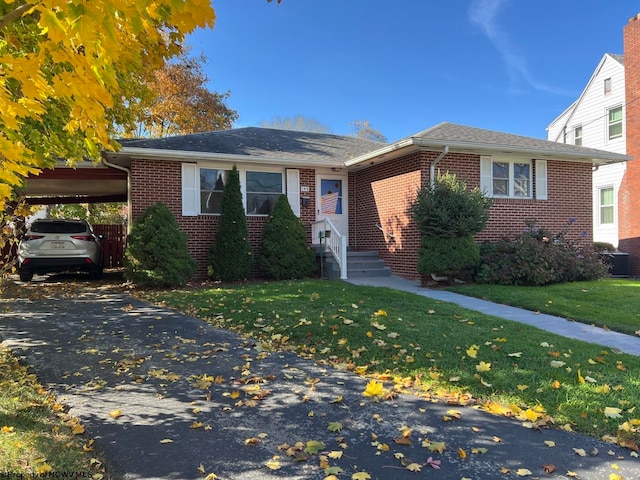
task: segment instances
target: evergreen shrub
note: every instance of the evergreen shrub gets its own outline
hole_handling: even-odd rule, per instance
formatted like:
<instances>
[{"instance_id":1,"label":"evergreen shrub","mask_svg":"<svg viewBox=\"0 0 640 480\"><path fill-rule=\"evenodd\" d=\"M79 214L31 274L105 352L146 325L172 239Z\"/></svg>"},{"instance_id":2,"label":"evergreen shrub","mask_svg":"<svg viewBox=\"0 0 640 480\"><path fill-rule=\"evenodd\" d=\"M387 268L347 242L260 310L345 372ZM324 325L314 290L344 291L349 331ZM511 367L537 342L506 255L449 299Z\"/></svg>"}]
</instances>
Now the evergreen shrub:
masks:
<instances>
[{"instance_id":1,"label":"evergreen shrub","mask_svg":"<svg viewBox=\"0 0 640 480\"><path fill-rule=\"evenodd\" d=\"M317 267L314 252L307 243L307 235L305 227L301 221L293 212L285 195L281 195L271 213L267 219L263 233L260 257L260 266L264 274L275 279L290 279L307 277L314 273Z\"/></svg>"},{"instance_id":2,"label":"evergreen shrub","mask_svg":"<svg viewBox=\"0 0 640 480\"><path fill-rule=\"evenodd\" d=\"M419 192L411 207L411 212L422 237L417 268L422 275L441 274L451 276L477 266L479 259L479 248L474 243L473 236L485 228L489 217L489 209L493 202L478 188L468 190L466 183L453 174L447 173L435 179L432 185L425 186Z\"/></svg>"},{"instance_id":3,"label":"evergreen shrub","mask_svg":"<svg viewBox=\"0 0 640 480\"><path fill-rule=\"evenodd\" d=\"M426 237L422 237L421 243L421 247L418 252L419 256L418 263L418 271L424 275L429 275L435 273L450 276L456 275L465 270L472 269L476 267L480 258L479 247L471 236L464 237L442 238Z\"/></svg>"},{"instance_id":4,"label":"evergreen shrub","mask_svg":"<svg viewBox=\"0 0 640 480\"><path fill-rule=\"evenodd\" d=\"M234 164L224 187L221 202L221 213L214 241L209 250L209 275L214 279L228 282L244 280L250 275L253 265L253 252L249 240L249 236L240 186L239 172Z\"/></svg>"},{"instance_id":5,"label":"evergreen shrub","mask_svg":"<svg viewBox=\"0 0 640 480\"><path fill-rule=\"evenodd\" d=\"M188 252L186 234L180 230L177 222L173 214L165 204L157 203L145 210L142 215L133 222L130 235L128 237L124 260L124 275L126 279L141 287L171 287L183 285L188 282L195 273L197 264Z\"/></svg>"}]
</instances>

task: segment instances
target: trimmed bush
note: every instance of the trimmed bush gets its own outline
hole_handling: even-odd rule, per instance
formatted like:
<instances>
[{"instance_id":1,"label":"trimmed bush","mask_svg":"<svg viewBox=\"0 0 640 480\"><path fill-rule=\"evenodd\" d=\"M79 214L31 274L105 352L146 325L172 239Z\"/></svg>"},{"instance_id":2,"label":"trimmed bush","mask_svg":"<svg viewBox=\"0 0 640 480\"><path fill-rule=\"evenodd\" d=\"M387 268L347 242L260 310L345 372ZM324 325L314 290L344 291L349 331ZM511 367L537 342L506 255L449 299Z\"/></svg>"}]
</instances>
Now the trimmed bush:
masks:
<instances>
[{"instance_id":1,"label":"trimmed bush","mask_svg":"<svg viewBox=\"0 0 640 480\"><path fill-rule=\"evenodd\" d=\"M447 238L472 236L485 229L489 216L489 209L492 204L492 200L486 197L479 188L468 190L465 182L453 174L447 173L438 177L433 184L422 188L418 193L411 209L414 219L421 234L426 237Z\"/></svg>"},{"instance_id":2,"label":"trimmed bush","mask_svg":"<svg viewBox=\"0 0 640 480\"><path fill-rule=\"evenodd\" d=\"M466 269L472 269L477 266L480 258L479 247L471 236L464 237L442 238L423 237L421 241L421 247L418 252L419 256L417 270L424 275L430 275L431 273L442 274L448 276L452 276L461 272Z\"/></svg>"},{"instance_id":3,"label":"trimmed bush","mask_svg":"<svg viewBox=\"0 0 640 480\"><path fill-rule=\"evenodd\" d=\"M411 209L414 219L422 237L417 270L423 275L427 276L433 274L453 276L467 269L476 267L479 261L479 248L474 242L473 236L485 228L489 217L489 209L493 201L486 197L479 188L468 190L465 182L453 174L447 173L438 177L431 185L424 187L419 191Z\"/></svg>"},{"instance_id":4,"label":"trimmed bush","mask_svg":"<svg viewBox=\"0 0 640 480\"><path fill-rule=\"evenodd\" d=\"M263 234L260 258L260 266L263 272L268 276L278 280L309 277L316 270L317 266L314 252L307 243L306 229L301 221L293 212L285 195L281 195L266 222Z\"/></svg>"},{"instance_id":5,"label":"trimmed bush","mask_svg":"<svg viewBox=\"0 0 640 480\"><path fill-rule=\"evenodd\" d=\"M245 212L243 206L238 168L234 165L224 186L221 202L221 213L214 241L209 251L209 275L215 279L227 282L244 280L251 272L253 265L253 253L250 244Z\"/></svg>"},{"instance_id":6,"label":"trimmed bush","mask_svg":"<svg viewBox=\"0 0 640 480\"><path fill-rule=\"evenodd\" d=\"M512 239L504 239L496 243L482 244L481 249L481 261L475 276L477 283L536 286L565 282L593 280L605 277L608 272L608 268L599 252L586 242L582 243L568 238L566 234L573 222L569 221L566 227L556 235L535 226L535 222L529 221L523 233Z\"/></svg>"},{"instance_id":7,"label":"trimmed bush","mask_svg":"<svg viewBox=\"0 0 640 480\"><path fill-rule=\"evenodd\" d=\"M187 251L187 235L180 230L177 222L173 214L164 203L157 203L146 209L144 213L133 222L130 235L128 237L124 260L124 275L126 279L142 287L171 287L183 285L195 274L197 264Z\"/></svg>"}]
</instances>

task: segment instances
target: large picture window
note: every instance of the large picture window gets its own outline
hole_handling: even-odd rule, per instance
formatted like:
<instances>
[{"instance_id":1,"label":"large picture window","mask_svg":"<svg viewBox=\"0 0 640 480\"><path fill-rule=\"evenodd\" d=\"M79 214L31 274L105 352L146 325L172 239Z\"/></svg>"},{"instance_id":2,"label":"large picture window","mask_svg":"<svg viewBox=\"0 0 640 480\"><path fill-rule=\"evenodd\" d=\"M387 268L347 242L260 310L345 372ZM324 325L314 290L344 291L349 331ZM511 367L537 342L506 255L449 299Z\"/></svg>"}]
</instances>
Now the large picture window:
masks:
<instances>
[{"instance_id":1,"label":"large picture window","mask_svg":"<svg viewBox=\"0 0 640 480\"><path fill-rule=\"evenodd\" d=\"M267 215L272 211L278 199L283 193L283 177L282 173L246 171L246 201L247 207L246 211L248 215Z\"/></svg>"},{"instance_id":2,"label":"large picture window","mask_svg":"<svg viewBox=\"0 0 640 480\"><path fill-rule=\"evenodd\" d=\"M202 214L220 214L223 189L226 182L229 171L217 169L201 168L200 171L200 209Z\"/></svg>"}]
</instances>

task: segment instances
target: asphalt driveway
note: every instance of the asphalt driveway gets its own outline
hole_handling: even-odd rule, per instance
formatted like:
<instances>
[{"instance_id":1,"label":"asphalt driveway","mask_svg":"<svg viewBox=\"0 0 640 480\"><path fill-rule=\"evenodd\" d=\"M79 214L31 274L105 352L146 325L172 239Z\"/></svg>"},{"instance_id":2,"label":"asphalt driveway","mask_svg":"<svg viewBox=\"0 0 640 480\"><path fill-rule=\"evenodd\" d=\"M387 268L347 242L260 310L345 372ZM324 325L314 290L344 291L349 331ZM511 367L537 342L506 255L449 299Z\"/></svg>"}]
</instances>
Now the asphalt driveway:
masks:
<instances>
[{"instance_id":1,"label":"asphalt driveway","mask_svg":"<svg viewBox=\"0 0 640 480\"><path fill-rule=\"evenodd\" d=\"M473 479L520 478L518 470L529 478L566 478L569 471L581 479L608 479L613 472L625 479L640 479L640 461L624 449L566 431L526 428L517 420L491 415L480 410L406 395L390 401L374 403L362 395L367 381L359 376L282 352L262 352L256 342L210 326L197 319L134 299L126 293L79 280L75 288L50 283L38 291L38 281L1 300L0 339L13 349L86 427L86 433L105 454L111 475L127 479L202 479L211 472L221 479L323 479L335 470L339 479L349 479L358 472L367 472L372 479L434 478L447 479ZM410 472L403 464L416 463L422 471ZM460 413L450 421L443 421L453 408ZM294 446L298 441L310 451L304 452ZM582 458L573 449L582 449L589 454ZM555 467L553 473L545 473L544 465ZM430 452L427 444L440 447ZM459 448L468 455L461 459Z\"/></svg>"}]
</instances>

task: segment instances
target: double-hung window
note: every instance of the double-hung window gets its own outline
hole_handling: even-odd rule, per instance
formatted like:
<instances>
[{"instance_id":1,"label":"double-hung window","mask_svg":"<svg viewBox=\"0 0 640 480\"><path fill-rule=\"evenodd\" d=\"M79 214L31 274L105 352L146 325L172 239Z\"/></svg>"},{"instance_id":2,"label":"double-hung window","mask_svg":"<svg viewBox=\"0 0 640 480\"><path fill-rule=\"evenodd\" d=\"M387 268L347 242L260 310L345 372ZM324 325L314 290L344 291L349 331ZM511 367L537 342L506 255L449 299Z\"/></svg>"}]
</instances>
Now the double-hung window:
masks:
<instances>
[{"instance_id":1,"label":"double-hung window","mask_svg":"<svg viewBox=\"0 0 640 480\"><path fill-rule=\"evenodd\" d=\"M623 118L622 105L608 110L608 139L613 140L622 137L623 131Z\"/></svg>"},{"instance_id":2,"label":"double-hung window","mask_svg":"<svg viewBox=\"0 0 640 480\"><path fill-rule=\"evenodd\" d=\"M582 130L582 126L576 126L574 129L574 144L580 146L582 145L582 136L583 134Z\"/></svg>"},{"instance_id":3,"label":"double-hung window","mask_svg":"<svg viewBox=\"0 0 640 480\"><path fill-rule=\"evenodd\" d=\"M614 224L614 188L612 187L599 188L599 210L600 224Z\"/></svg>"},{"instance_id":4,"label":"double-hung window","mask_svg":"<svg viewBox=\"0 0 640 480\"><path fill-rule=\"evenodd\" d=\"M531 199L542 200L547 200L548 196L547 179L547 161L539 159L519 159L504 157L480 156L480 188L487 196L497 198Z\"/></svg>"},{"instance_id":5,"label":"double-hung window","mask_svg":"<svg viewBox=\"0 0 640 480\"><path fill-rule=\"evenodd\" d=\"M246 211L248 215L267 215L272 211L279 198L283 193L283 174L279 172L246 171Z\"/></svg>"},{"instance_id":6,"label":"double-hung window","mask_svg":"<svg viewBox=\"0 0 640 480\"><path fill-rule=\"evenodd\" d=\"M498 197L531 198L532 167L530 161L492 161L491 168L492 175L491 188L491 196Z\"/></svg>"}]
</instances>

